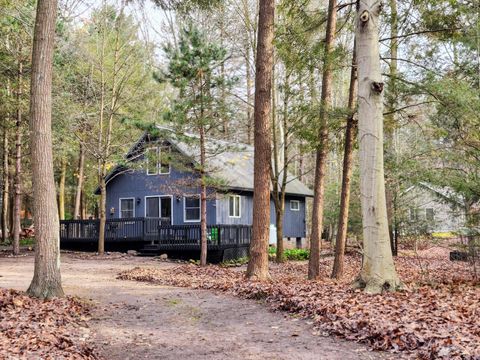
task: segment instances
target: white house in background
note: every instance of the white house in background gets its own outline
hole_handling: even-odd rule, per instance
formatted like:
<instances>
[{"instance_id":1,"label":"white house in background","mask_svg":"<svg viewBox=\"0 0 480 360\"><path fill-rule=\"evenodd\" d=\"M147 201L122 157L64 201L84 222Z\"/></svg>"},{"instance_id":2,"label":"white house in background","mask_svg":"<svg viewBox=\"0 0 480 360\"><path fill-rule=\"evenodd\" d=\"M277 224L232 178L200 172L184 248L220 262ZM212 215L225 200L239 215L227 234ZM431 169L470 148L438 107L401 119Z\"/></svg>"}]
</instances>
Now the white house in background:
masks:
<instances>
[{"instance_id":1,"label":"white house in background","mask_svg":"<svg viewBox=\"0 0 480 360\"><path fill-rule=\"evenodd\" d=\"M433 233L440 232L455 232L465 227L465 212L461 196L449 188L439 188L427 183L422 182L407 189L403 194L401 200L403 207L408 210L404 217L404 229L413 231Z\"/></svg>"}]
</instances>

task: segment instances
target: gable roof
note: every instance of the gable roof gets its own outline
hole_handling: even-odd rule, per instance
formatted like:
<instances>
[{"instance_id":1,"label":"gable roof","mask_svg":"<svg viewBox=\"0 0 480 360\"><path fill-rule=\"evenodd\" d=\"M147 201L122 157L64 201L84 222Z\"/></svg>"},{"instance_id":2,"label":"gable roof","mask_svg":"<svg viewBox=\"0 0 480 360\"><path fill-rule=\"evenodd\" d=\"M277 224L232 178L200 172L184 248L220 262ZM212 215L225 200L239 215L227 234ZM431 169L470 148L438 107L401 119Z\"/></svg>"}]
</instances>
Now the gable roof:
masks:
<instances>
[{"instance_id":1,"label":"gable roof","mask_svg":"<svg viewBox=\"0 0 480 360\"><path fill-rule=\"evenodd\" d=\"M460 207L464 205L462 196L449 187L443 187L435 186L426 182L420 182L415 185L411 186L404 191L405 194L416 188L424 189L434 194L438 199L456 206L460 206Z\"/></svg>"},{"instance_id":2,"label":"gable roof","mask_svg":"<svg viewBox=\"0 0 480 360\"><path fill-rule=\"evenodd\" d=\"M226 182L226 187L232 190L247 191L253 191L254 157L254 150L253 146L245 144L212 139L207 139L206 144L206 153L208 165L207 173L212 177L219 178ZM188 141L185 139L192 138L198 139L197 135L185 133L178 137L172 129L160 126L156 126L160 132L159 138L169 142L183 155L192 160L193 163L199 163L199 148L198 141ZM287 178L286 193L290 195L309 196L313 196L313 192L295 176L291 174L287 174ZM142 137L135 143L126 155L127 159L132 159L137 154L149 137L149 133L144 133ZM107 182L111 180L115 176L112 171L107 178ZM119 166L114 171L122 171Z\"/></svg>"}]
</instances>

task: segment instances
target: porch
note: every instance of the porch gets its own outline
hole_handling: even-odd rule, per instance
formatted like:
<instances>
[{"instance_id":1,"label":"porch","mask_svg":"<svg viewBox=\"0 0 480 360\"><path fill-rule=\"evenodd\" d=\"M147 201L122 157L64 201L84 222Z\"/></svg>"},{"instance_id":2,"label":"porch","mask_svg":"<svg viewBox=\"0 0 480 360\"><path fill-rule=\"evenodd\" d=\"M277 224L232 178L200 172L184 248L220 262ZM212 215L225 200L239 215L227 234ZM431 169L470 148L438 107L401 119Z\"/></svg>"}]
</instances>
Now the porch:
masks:
<instances>
[{"instance_id":1,"label":"porch","mask_svg":"<svg viewBox=\"0 0 480 360\"><path fill-rule=\"evenodd\" d=\"M105 230L105 247L114 250L122 250L129 246L136 248L144 255L157 255L163 253L167 253L183 255L196 254L200 252L200 224L190 225L170 225L169 219L140 217L142 218L107 219ZM213 261L224 261L247 255L251 237L251 226L245 225L207 225L207 248ZM95 220L64 220L60 222L60 239L62 248L74 245L81 247L94 246L98 241L100 220Z\"/></svg>"}]
</instances>

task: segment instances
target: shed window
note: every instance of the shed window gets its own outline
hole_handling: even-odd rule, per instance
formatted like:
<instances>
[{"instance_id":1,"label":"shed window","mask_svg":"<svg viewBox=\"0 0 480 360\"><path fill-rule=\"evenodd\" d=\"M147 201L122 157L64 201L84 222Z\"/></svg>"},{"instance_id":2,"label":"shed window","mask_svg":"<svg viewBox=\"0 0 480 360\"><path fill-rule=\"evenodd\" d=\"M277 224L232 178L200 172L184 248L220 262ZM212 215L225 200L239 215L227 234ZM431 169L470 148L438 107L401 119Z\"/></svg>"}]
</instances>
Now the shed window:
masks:
<instances>
[{"instance_id":1,"label":"shed window","mask_svg":"<svg viewBox=\"0 0 480 360\"><path fill-rule=\"evenodd\" d=\"M230 195L229 198L229 217L238 218L242 217L241 216L240 208L241 198L239 195Z\"/></svg>"},{"instance_id":2,"label":"shed window","mask_svg":"<svg viewBox=\"0 0 480 360\"><path fill-rule=\"evenodd\" d=\"M298 200L290 200L290 210L295 211L299 211L300 209L300 201Z\"/></svg>"},{"instance_id":3,"label":"shed window","mask_svg":"<svg viewBox=\"0 0 480 360\"><path fill-rule=\"evenodd\" d=\"M201 207L200 198L197 196L193 197L185 197L184 200L184 221L187 222L196 222L200 221L200 205Z\"/></svg>"},{"instance_id":4,"label":"shed window","mask_svg":"<svg viewBox=\"0 0 480 360\"><path fill-rule=\"evenodd\" d=\"M170 172L170 165L168 160L170 149L170 147L166 146L160 146L148 148L146 153L147 161L147 175L167 174L171 173Z\"/></svg>"},{"instance_id":5,"label":"shed window","mask_svg":"<svg viewBox=\"0 0 480 360\"><path fill-rule=\"evenodd\" d=\"M131 218L135 217L134 198L123 198L125 199L120 199L120 218Z\"/></svg>"},{"instance_id":6,"label":"shed window","mask_svg":"<svg viewBox=\"0 0 480 360\"><path fill-rule=\"evenodd\" d=\"M434 209L432 208L426 208L425 211L426 220L429 221L434 221Z\"/></svg>"}]
</instances>

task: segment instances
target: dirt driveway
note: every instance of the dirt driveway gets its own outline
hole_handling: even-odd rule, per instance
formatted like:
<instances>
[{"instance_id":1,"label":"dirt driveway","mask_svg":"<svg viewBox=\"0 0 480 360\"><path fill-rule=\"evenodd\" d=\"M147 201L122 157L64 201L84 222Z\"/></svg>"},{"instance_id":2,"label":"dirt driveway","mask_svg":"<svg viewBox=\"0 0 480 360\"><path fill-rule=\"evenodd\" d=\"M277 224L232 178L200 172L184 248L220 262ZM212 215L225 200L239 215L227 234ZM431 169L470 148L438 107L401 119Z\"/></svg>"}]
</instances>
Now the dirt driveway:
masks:
<instances>
[{"instance_id":1,"label":"dirt driveway","mask_svg":"<svg viewBox=\"0 0 480 360\"><path fill-rule=\"evenodd\" d=\"M62 275L65 293L92 300L97 305L91 324L93 341L105 359L207 359L211 360L290 359L386 359L384 354L367 351L363 346L318 334L309 322L283 313L273 313L260 303L205 291L152 285L130 281L120 281L115 278L118 272L137 266L167 267L175 264L156 261L150 258L129 257L101 260L82 259L73 254L62 254ZM15 258L0 257L0 287L13 288L23 291L27 288L33 273L33 255Z\"/></svg>"}]
</instances>

